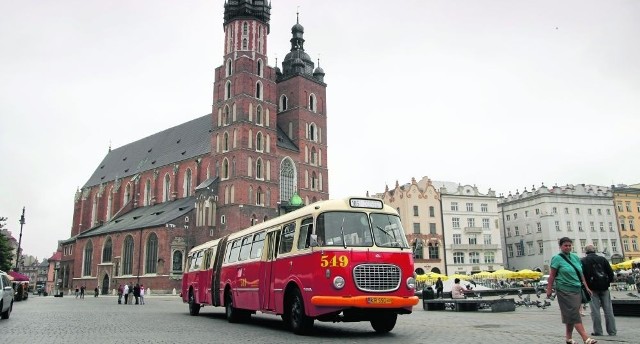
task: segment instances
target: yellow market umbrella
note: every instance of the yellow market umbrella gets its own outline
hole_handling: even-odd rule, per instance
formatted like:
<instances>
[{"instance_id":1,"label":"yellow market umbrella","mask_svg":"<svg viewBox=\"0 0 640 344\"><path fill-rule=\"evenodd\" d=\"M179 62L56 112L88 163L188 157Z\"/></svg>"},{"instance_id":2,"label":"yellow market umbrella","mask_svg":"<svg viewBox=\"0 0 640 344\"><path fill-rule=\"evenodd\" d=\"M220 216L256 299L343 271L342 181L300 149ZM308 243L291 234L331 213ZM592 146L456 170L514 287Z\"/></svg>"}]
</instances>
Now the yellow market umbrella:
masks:
<instances>
[{"instance_id":1,"label":"yellow market umbrella","mask_svg":"<svg viewBox=\"0 0 640 344\"><path fill-rule=\"evenodd\" d=\"M485 279L493 277L491 273L487 271L483 271L472 275L473 278L481 279Z\"/></svg>"},{"instance_id":2,"label":"yellow market umbrella","mask_svg":"<svg viewBox=\"0 0 640 344\"><path fill-rule=\"evenodd\" d=\"M513 278L517 278L530 279L538 278L542 276L542 273L541 273L537 271L533 271L529 269L525 269L515 272Z\"/></svg>"},{"instance_id":3,"label":"yellow market umbrella","mask_svg":"<svg viewBox=\"0 0 640 344\"><path fill-rule=\"evenodd\" d=\"M428 281L432 282L436 281L439 276L445 282L448 278L448 276L437 273L431 272L425 274L416 276L416 281L421 282L426 282Z\"/></svg>"},{"instance_id":4,"label":"yellow market umbrella","mask_svg":"<svg viewBox=\"0 0 640 344\"><path fill-rule=\"evenodd\" d=\"M450 279L454 279L457 278L461 280L467 280L471 278L471 276L462 274L455 274L447 277Z\"/></svg>"},{"instance_id":5,"label":"yellow market umbrella","mask_svg":"<svg viewBox=\"0 0 640 344\"><path fill-rule=\"evenodd\" d=\"M618 269L625 269L623 270L631 269L633 260L626 260L628 261L622 262L617 264Z\"/></svg>"},{"instance_id":6,"label":"yellow market umbrella","mask_svg":"<svg viewBox=\"0 0 640 344\"><path fill-rule=\"evenodd\" d=\"M491 273L492 277L499 278L513 278L514 272L509 270L504 269L500 269Z\"/></svg>"}]
</instances>

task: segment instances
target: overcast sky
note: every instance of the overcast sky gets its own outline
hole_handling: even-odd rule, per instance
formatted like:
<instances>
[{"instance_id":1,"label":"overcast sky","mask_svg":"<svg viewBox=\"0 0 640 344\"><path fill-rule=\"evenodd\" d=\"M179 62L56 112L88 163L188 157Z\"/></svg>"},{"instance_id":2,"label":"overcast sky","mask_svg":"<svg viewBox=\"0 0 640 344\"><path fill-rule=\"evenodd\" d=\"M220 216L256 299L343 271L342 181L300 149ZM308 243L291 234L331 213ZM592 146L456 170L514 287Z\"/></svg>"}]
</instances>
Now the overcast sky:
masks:
<instances>
[{"instance_id":1,"label":"overcast sky","mask_svg":"<svg viewBox=\"0 0 640 344\"><path fill-rule=\"evenodd\" d=\"M290 49L291 27L295 22L297 5L305 32L305 49L315 61L319 57L327 81L329 186L331 198L375 192L422 177L480 186L482 193L491 188L501 194L545 184L638 184L640 136L640 1L603 0L599 1L369 0L272 0L271 30L268 44L269 66L282 59ZM57 240L70 237L75 191L83 186L109 150L211 112L213 69L223 63L223 0L21 1L0 0L0 216L8 217L7 227L18 237L21 208L27 207L22 246L25 253L47 258L56 250Z\"/></svg>"}]
</instances>

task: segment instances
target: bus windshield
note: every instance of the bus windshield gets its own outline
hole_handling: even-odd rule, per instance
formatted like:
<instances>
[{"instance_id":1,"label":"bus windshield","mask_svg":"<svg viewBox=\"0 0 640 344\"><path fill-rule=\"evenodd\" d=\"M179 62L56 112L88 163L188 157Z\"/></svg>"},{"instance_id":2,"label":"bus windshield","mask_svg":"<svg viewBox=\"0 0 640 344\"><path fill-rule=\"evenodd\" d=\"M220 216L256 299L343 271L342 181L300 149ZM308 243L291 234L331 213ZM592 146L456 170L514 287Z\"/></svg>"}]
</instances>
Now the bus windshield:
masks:
<instances>
[{"instance_id":1,"label":"bus windshield","mask_svg":"<svg viewBox=\"0 0 640 344\"><path fill-rule=\"evenodd\" d=\"M318 242L320 246L364 247L371 247L375 241L372 238L371 227L373 230L376 245L383 247L393 247L408 248L408 244L406 240L400 220L397 216L385 214L371 214L371 226L367 214L363 212L327 212L319 215L316 221Z\"/></svg>"},{"instance_id":2,"label":"bus windshield","mask_svg":"<svg viewBox=\"0 0 640 344\"><path fill-rule=\"evenodd\" d=\"M318 241L320 246L366 247L373 245L373 242L367 214L362 212L327 212L319 215L316 221Z\"/></svg>"},{"instance_id":3,"label":"bus windshield","mask_svg":"<svg viewBox=\"0 0 640 344\"><path fill-rule=\"evenodd\" d=\"M408 245L399 217L394 215L372 213L371 216L372 227L374 232L374 236L376 244L381 247L395 247L408 248Z\"/></svg>"}]
</instances>

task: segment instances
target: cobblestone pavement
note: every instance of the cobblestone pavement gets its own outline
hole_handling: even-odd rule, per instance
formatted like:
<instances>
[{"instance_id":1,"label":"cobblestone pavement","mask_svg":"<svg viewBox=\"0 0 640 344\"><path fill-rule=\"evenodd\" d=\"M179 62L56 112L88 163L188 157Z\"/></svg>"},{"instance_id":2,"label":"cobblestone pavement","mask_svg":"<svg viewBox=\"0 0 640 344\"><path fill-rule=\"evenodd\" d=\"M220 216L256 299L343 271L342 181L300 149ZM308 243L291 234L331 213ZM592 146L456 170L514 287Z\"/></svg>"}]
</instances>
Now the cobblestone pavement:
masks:
<instances>
[{"instance_id":1,"label":"cobblestone pavement","mask_svg":"<svg viewBox=\"0 0 640 344\"><path fill-rule=\"evenodd\" d=\"M263 314L254 315L248 324L230 324L224 319L224 308L204 307L198 317L188 316L186 305L176 296L148 296L146 305L118 305L115 296L101 296L97 298L89 296L82 300L67 296L61 298L32 296L26 301L15 303L11 319L0 321L0 340L4 343L76 343L257 343L282 343L288 341L299 343L378 343L385 342L416 343L564 343L563 330L556 302L548 309L518 307L515 312L495 313L479 312L423 311L420 303L412 314L400 316L394 331L385 335L377 335L368 323L326 323L316 322L313 333L306 337L297 336L284 329L280 317ZM640 343L640 319L636 317L617 317L618 337L598 337L599 343ZM591 318L587 315L585 322L587 330L591 332ZM626 293L614 293L614 297L622 298ZM577 333L573 338L579 340Z\"/></svg>"}]
</instances>

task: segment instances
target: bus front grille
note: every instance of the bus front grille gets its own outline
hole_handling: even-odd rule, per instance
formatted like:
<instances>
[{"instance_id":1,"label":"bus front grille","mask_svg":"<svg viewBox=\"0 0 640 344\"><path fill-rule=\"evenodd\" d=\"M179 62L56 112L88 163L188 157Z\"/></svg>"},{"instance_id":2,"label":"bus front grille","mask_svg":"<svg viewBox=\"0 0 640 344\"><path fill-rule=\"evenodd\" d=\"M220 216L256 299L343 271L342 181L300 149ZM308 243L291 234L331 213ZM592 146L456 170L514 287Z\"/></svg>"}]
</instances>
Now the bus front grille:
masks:
<instances>
[{"instance_id":1,"label":"bus front grille","mask_svg":"<svg viewBox=\"0 0 640 344\"><path fill-rule=\"evenodd\" d=\"M360 290L368 292L389 292L398 289L400 285L401 272L398 266L387 264L363 264L355 267L353 271L356 287Z\"/></svg>"}]
</instances>

